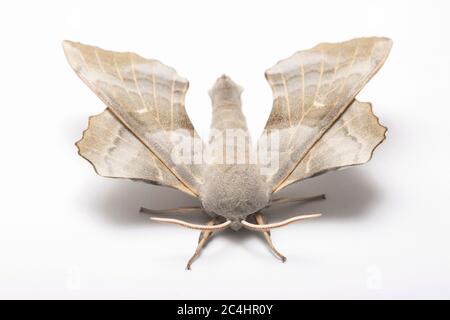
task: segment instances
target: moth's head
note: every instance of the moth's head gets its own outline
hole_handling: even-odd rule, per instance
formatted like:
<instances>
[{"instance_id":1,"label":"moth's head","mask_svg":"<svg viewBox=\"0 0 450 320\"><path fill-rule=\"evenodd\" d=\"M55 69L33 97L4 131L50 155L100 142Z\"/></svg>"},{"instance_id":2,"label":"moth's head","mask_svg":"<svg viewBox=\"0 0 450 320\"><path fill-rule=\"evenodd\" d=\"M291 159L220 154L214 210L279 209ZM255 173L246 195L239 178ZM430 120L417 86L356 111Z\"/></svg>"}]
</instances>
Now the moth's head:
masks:
<instances>
[{"instance_id":1,"label":"moth's head","mask_svg":"<svg viewBox=\"0 0 450 320\"><path fill-rule=\"evenodd\" d=\"M212 88L209 90L209 94L212 101L213 106L220 106L227 103L240 104L240 98L243 88L237 84L229 77L225 75L218 78Z\"/></svg>"}]
</instances>

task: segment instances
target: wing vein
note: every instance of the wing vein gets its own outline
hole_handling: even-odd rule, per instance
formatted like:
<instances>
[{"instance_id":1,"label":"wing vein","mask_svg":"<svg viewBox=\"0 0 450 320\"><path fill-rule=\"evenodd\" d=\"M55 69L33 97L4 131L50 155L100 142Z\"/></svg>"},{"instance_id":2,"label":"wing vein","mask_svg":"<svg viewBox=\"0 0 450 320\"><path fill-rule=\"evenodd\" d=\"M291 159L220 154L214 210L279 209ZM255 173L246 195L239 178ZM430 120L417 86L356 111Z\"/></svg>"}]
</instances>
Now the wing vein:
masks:
<instances>
[{"instance_id":1,"label":"wing vein","mask_svg":"<svg viewBox=\"0 0 450 320\"><path fill-rule=\"evenodd\" d=\"M159 110L159 106L157 104L156 87L156 81L155 74L156 73L152 72L152 81L153 99L154 107L155 109L158 123L160 123Z\"/></svg>"},{"instance_id":2,"label":"wing vein","mask_svg":"<svg viewBox=\"0 0 450 320\"><path fill-rule=\"evenodd\" d=\"M287 109L288 119L289 126L290 128L292 124L291 119L291 108L289 96L287 88L287 85L286 80L282 72L280 72L281 78L282 76L282 81L285 94L286 105Z\"/></svg>"},{"instance_id":3,"label":"wing vein","mask_svg":"<svg viewBox=\"0 0 450 320\"><path fill-rule=\"evenodd\" d=\"M171 110L171 119L170 126L171 130L173 130L174 118L174 109L173 100L174 96L175 80L175 76L173 76L171 88L170 104Z\"/></svg>"},{"instance_id":4,"label":"wing vein","mask_svg":"<svg viewBox=\"0 0 450 320\"><path fill-rule=\"evenodd\" d=\"M137 79L135 67L131 52L130 54L129 52L128 54L130 61L131 68L134 84L141 101L143 108L144 111L147 111L148 109L147 107L141 91L138 84ZM137 110L138 112L141 110Z\"/></svg>"},{"instance_id":5,"label":"wing vein","mask_svg":"<svg viewBox=\"0 0 450 320\"><path fill-rule=\"evenodd\" d=\"M96 58L96 60L99 66L102 71L102 72L106 72L105 71L104 67L99 56L98 51L96 47L94 47L94 54Z\"/></svg>"}]
</instances>

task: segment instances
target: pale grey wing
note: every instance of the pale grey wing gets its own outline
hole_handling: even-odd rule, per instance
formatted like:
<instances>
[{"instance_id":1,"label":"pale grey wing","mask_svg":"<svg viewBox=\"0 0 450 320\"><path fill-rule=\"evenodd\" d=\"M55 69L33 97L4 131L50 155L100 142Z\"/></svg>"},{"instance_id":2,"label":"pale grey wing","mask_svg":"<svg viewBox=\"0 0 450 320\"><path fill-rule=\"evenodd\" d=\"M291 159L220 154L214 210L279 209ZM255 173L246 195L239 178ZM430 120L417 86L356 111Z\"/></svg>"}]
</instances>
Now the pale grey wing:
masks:
<instances>
[{"instance_id":1,"label":"pale grey wing","mask_svg":"<svg viewBox=\"0 0 450 320\"><path fill-rule=\"evenodd\" d=\"M328 171L354 165L362 164L367 162L371 159L374 149L384 140L387 129L379 123L378 118L373 114L371 104L360 102L355 100L346 110L343 114L308 153L287 179L283 181L279 188L280 190L285 187L298 181L324 173Z\"/></svg>"},{"instance_id":2,"label":"pale grey wing","mask_svg":"<svg viewBox=\"0 0 450 320\"><path fill-rule=\"evenodd\" d=\"M265 128L264 134L270 136L273 132L277 132L280 142L278 147L279 157L279 166L275 173L268 177L268 182L272 187L273 192L280 190L281 185L287 180L308 153L342 114L352 102L357 94L367 82L381 67L388 56L392 43L389 38L360 38L340 43L322 43L311 49L297 52L291 57L281 61L266 71L266 77L272 89L274 97L272 110Z\"/></svg>"},{"instance_id":3,"label":"pale grey wing","mask_svg":"<svg viewBox=\"0 0 450 320\"><path fill-rule=\"evenodd\" d=\"M193 193L198 195L198 191L201 184L201 166L193 164L194 154L190 154L186 157L186 152L193 152L194 148L188 150L184 149L184 158L173 157L173 152L176 145L192 143L193 139L200 144L201 140L195 131L185 109L184 100L188 85L188 81L177 74L175 70L156 60L145 59L133 53L122 53L103 50L96 47L65 41L64 48L66 56L71 66L79 76L105 103L122 124L140 140L183 185Z\"/></svg>"},{"instance_id":4,"label":"pale grey wing","mask_svg":"<svg viewBox=\"0 0 450 320\"><path fill-rule=\"evenodd\" d=\"M94 167L98 174L105 177L122 178L126 178L136 180L142 180L149 183L172 187L191 195L195 195L181 183L148 148L115 117L109 109L100 114L90 117L88 127L84 132L81 140L76 143L80 155L89 161Z\"/></svg>"}]
</instances>

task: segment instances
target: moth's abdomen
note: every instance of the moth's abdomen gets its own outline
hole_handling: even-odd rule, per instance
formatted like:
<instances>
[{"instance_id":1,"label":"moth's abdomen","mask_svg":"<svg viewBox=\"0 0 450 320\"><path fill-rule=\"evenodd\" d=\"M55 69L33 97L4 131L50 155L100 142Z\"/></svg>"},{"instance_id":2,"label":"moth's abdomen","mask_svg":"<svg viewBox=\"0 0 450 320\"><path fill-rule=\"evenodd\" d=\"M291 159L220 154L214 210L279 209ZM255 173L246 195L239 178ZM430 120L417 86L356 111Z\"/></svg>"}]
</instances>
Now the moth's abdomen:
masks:
<instances>
[{"instance_id":1,"label":"moth's abdomen","mask_svg":"<svg viewBox=\"0 0 450 320\"><path fill-rule=\"evenodd\" d=\"M209 92L212 102L212 120L211 129L217 130L236 129L247 131L247 127L245 118L241 110L241 98L242 88L233 81L227 76L224 75L219 77L214 85Z\"/></svg>"},{"instance_id":2,"label":"moth's abdomen","mask_svg":"<svg viewBox=\"0 0 450 320\"><path fill-rule=\"evenodd\" d=\"M241 100L240 96L243 89L228 77L224 75L219 77L214 85L209 92L212 102L212 117L211 130L209 140L210 164L247 164L251 162L250 155L252 151L251 141L247 126L245 117L241 109Z\"/></svg>"}]
</instances>

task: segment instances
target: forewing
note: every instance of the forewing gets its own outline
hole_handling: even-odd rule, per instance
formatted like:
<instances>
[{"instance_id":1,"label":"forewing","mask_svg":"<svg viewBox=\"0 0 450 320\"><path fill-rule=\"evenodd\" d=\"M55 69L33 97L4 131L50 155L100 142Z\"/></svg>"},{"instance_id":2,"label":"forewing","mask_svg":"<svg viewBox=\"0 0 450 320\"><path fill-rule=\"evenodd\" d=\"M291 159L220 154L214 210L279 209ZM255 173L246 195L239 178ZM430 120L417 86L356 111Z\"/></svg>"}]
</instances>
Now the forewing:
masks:
<instances>
[{"instance_id":1,"label":"forewing","mask_svg":"<svg viewBox=\"0 0 450 320\"><path fill-rule=\"evenodd\" d=\"M185 162L175 161L171 154L175 144L181 141L201 141L194 129L185 109L184 99L188 86L187 80L178 75L175 70L156 60L145 59L134 53L106 51L96 47L65 41L64 48L69 63L82 80L102 99L114 115L129 132L134 135L165 168L167 173L171 173L184 187L194 194L198 194L198 190L201 183L201 167L192 163L193 156L189 159L181 159Z\"/></svg>"},{"instance_id":2,"label":"forewing","mask_svg":"<svg viewBox=\"0 0 450 320\"><path fill-rule=\"evenodd\" d=\"M298 52L289 58L281 61L266 71L266 77L272 89L274 97L273 107L263 134L270 135L275 129L279 137L279 168L274 174L268 177L269 184L273 186L273 192L277 192L305 158L308 153L343 113L353 101L357 94L367 82L379 69L386 59L392 45L392 40L385 38L373 38L361 38L339 43L323 43L311 49Z\"/></svg>"}]
</instances>

